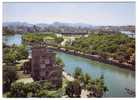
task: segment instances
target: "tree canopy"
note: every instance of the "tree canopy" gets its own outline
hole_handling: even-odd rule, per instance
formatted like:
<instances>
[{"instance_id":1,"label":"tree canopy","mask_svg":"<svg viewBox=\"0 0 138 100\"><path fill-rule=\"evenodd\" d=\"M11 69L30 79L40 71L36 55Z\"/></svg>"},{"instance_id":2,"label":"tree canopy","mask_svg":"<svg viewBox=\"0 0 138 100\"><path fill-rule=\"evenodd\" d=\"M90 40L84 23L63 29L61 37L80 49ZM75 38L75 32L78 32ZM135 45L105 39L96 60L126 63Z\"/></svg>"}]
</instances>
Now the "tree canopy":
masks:
<instances>
[{"instance_id":1,"label":"tree canopy","mask_svg":"<svg viewBox=\"0 0 138 100\"><path fill-rule=\"evenodd\" d=\"M104 93L108 91L108 89L104 82L104 75L102 75L98 78L94 79L91 78L88 73L83 73L81 70L81 68L77 67L74 72L75 73L74 75L75 79L74 81L70 81L67 83L66 90L66 94L70 97L80 97L81 92L79 92L83 90L81 89L84 89L90 92L89 95L89 97L102 97Z\"/></svg>"},{"instance_id":2,"label":"tree canopy","mask_svg":"<svg viewBox=\"0 0 138 100\"><path fill-rule=\"evenodd\" d=\"M57 44L61 43L64 39L61 37L57 37L56 34L52 33L48 33L44 34L40 33L27 33L25 34L24 34L22 38L24 42L40 42L41 40L41 42L45 41L57 43Z\"/></svg>"},{"instance_id":3,"label":"tree canopy","mask_svg":"<svg viewBox=\"0 0 138 100\"><path fill-rule=\"evenodd\" d=\"M21 82L18 83L16 82L12 84L10 91L8 95L8 97L61 97L61 91L62 93L61 89L53 90L50 88L51 84L47 81L43 81L43 83L41 82L37 82L27 83L25 84Z\"/></svg>"},{"instance_id":4,"label":"tree canopy","mask_svg":"<svg viewBox=\"0 0 138 100\"><path fill-rule=\"evenodd\" d=\"M18 79L18 77L15 66L3 66L3 92L5 92L9 90L12 82L13 82Z\"/></svg>"},{"instance_id":5,"label":"tree canopy","mask_svg":"<svg viewBox=\"0 0 138 100\"><path fill-rule=\"evenodd\" d=\"M128 62L133 54L135 54L135 39L128 36L124 34L118 33L119 34L115 33L117 34L91 34L87 37L82 37L78 38L74 41L73 42L72 44L67 46L68 48L79 51L90 54L95 54L99 55L105 59L109 58L113 58L113 59L125 62Z\"/></svg>"},{"instance_id":6,"label":"tree canopy","mask_svg":"<svg viewBox=\"0 0 138 100\"><path fill-rule=\"evenodd\" d=\"M28 53L27 48L25 45L22 45L18 46L14 45L10 47L5 47L3 50L3 62L7 64L12 64L16 63L17 60L26 59L28 57Z\"/></svg>"}]
</instances>

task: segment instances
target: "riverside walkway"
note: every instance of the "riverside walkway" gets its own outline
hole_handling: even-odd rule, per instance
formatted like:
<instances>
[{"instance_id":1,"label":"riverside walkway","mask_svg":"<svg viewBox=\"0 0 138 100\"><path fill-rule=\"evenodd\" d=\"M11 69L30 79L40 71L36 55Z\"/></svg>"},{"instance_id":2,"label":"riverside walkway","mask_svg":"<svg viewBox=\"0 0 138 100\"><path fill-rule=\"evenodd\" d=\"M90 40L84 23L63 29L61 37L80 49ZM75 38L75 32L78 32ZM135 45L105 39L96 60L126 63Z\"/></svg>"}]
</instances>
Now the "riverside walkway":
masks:
<instances>
[{"instance_id":1,"label":"riverside walkway","mask_svg":"<svg viewBox=\"0 0 138 100\"><path fill-rule=\"evenodd\" d=\"M69 81L74 81L75 80L74 77L73 77L64 71L63 70L63 74L62 72L64 78L68 80Z\"/></svg>"}]
</instances>

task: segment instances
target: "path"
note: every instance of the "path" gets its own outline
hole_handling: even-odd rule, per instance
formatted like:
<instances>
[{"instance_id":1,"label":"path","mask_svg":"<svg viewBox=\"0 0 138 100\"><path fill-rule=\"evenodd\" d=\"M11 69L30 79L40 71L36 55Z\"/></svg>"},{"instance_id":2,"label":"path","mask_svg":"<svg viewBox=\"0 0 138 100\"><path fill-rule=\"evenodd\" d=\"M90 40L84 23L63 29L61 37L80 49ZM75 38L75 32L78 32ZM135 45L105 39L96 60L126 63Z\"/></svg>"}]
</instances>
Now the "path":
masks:
<instances>
[{"instance_id":1,"label":"path","mask_svg":"<svg viewBox=\"0 0 138 100\"><path fill-rule=\"evenodd\" d=\"M63 71L63 77L69 81L74 81L74 78L70 75L67 73Z\"/></svg>"}]
</instances>

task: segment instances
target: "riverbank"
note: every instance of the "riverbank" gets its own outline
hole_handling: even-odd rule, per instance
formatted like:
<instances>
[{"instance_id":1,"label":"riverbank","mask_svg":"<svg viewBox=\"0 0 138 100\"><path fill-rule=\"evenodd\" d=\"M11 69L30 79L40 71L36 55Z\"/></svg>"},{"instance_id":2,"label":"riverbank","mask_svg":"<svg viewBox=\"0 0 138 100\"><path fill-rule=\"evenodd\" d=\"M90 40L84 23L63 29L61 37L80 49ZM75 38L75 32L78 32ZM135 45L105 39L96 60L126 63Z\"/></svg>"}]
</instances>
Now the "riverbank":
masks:
<instances>
[{"instance_id":1,"label":"riverbank","mask_svg":"<svg viewBox=\"0 0 138 100\"><path fill-rule=\"evenodd\" d=\"M132 65L127 63L121 63L116 60L108 59L104 59L99 56L100 55L95 55L85 54L81 52L76 52L73 50L67 50L63 48L59 48L51 46L49 46L50 49L62 52L73 55L87 58L93 60L101 62L107 64L109 64L117 66L121 68L128 69L134 71L135 71L135 66Z\"/></svg>"}]
</instances>

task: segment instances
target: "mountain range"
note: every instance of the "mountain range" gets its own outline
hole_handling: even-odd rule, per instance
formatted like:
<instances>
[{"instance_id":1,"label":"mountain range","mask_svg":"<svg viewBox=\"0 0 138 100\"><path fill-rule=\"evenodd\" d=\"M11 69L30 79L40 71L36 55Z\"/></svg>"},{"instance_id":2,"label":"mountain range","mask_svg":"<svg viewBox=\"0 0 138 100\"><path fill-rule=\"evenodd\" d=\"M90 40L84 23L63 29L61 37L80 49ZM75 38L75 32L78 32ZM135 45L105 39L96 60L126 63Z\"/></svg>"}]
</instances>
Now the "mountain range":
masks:
<instances>
[{"instance_id":1,"label":"mountain range","mask_svg":"<svg viewBox=\"0 0 138 100\"><path fill-rule=\"evenodd\" d=\"M89 31L89 32L96 31L107 31L112 32L112 31L116 32L123 31L130 31L135 32L135 26L130 25L124 26L96 26L88 24L82 23L67 23L55 22L51 24L44 23L32 24L24 22L3 22L3 27L4 31L6 28L6 32L8 30L12 31L11 30L15 32L15 33L19 33L34 32L54 32L58 33L63 32L67 33L65 32L71 32L69 33L74 32L85 33Z\"/></svg>"}]
</instances>

